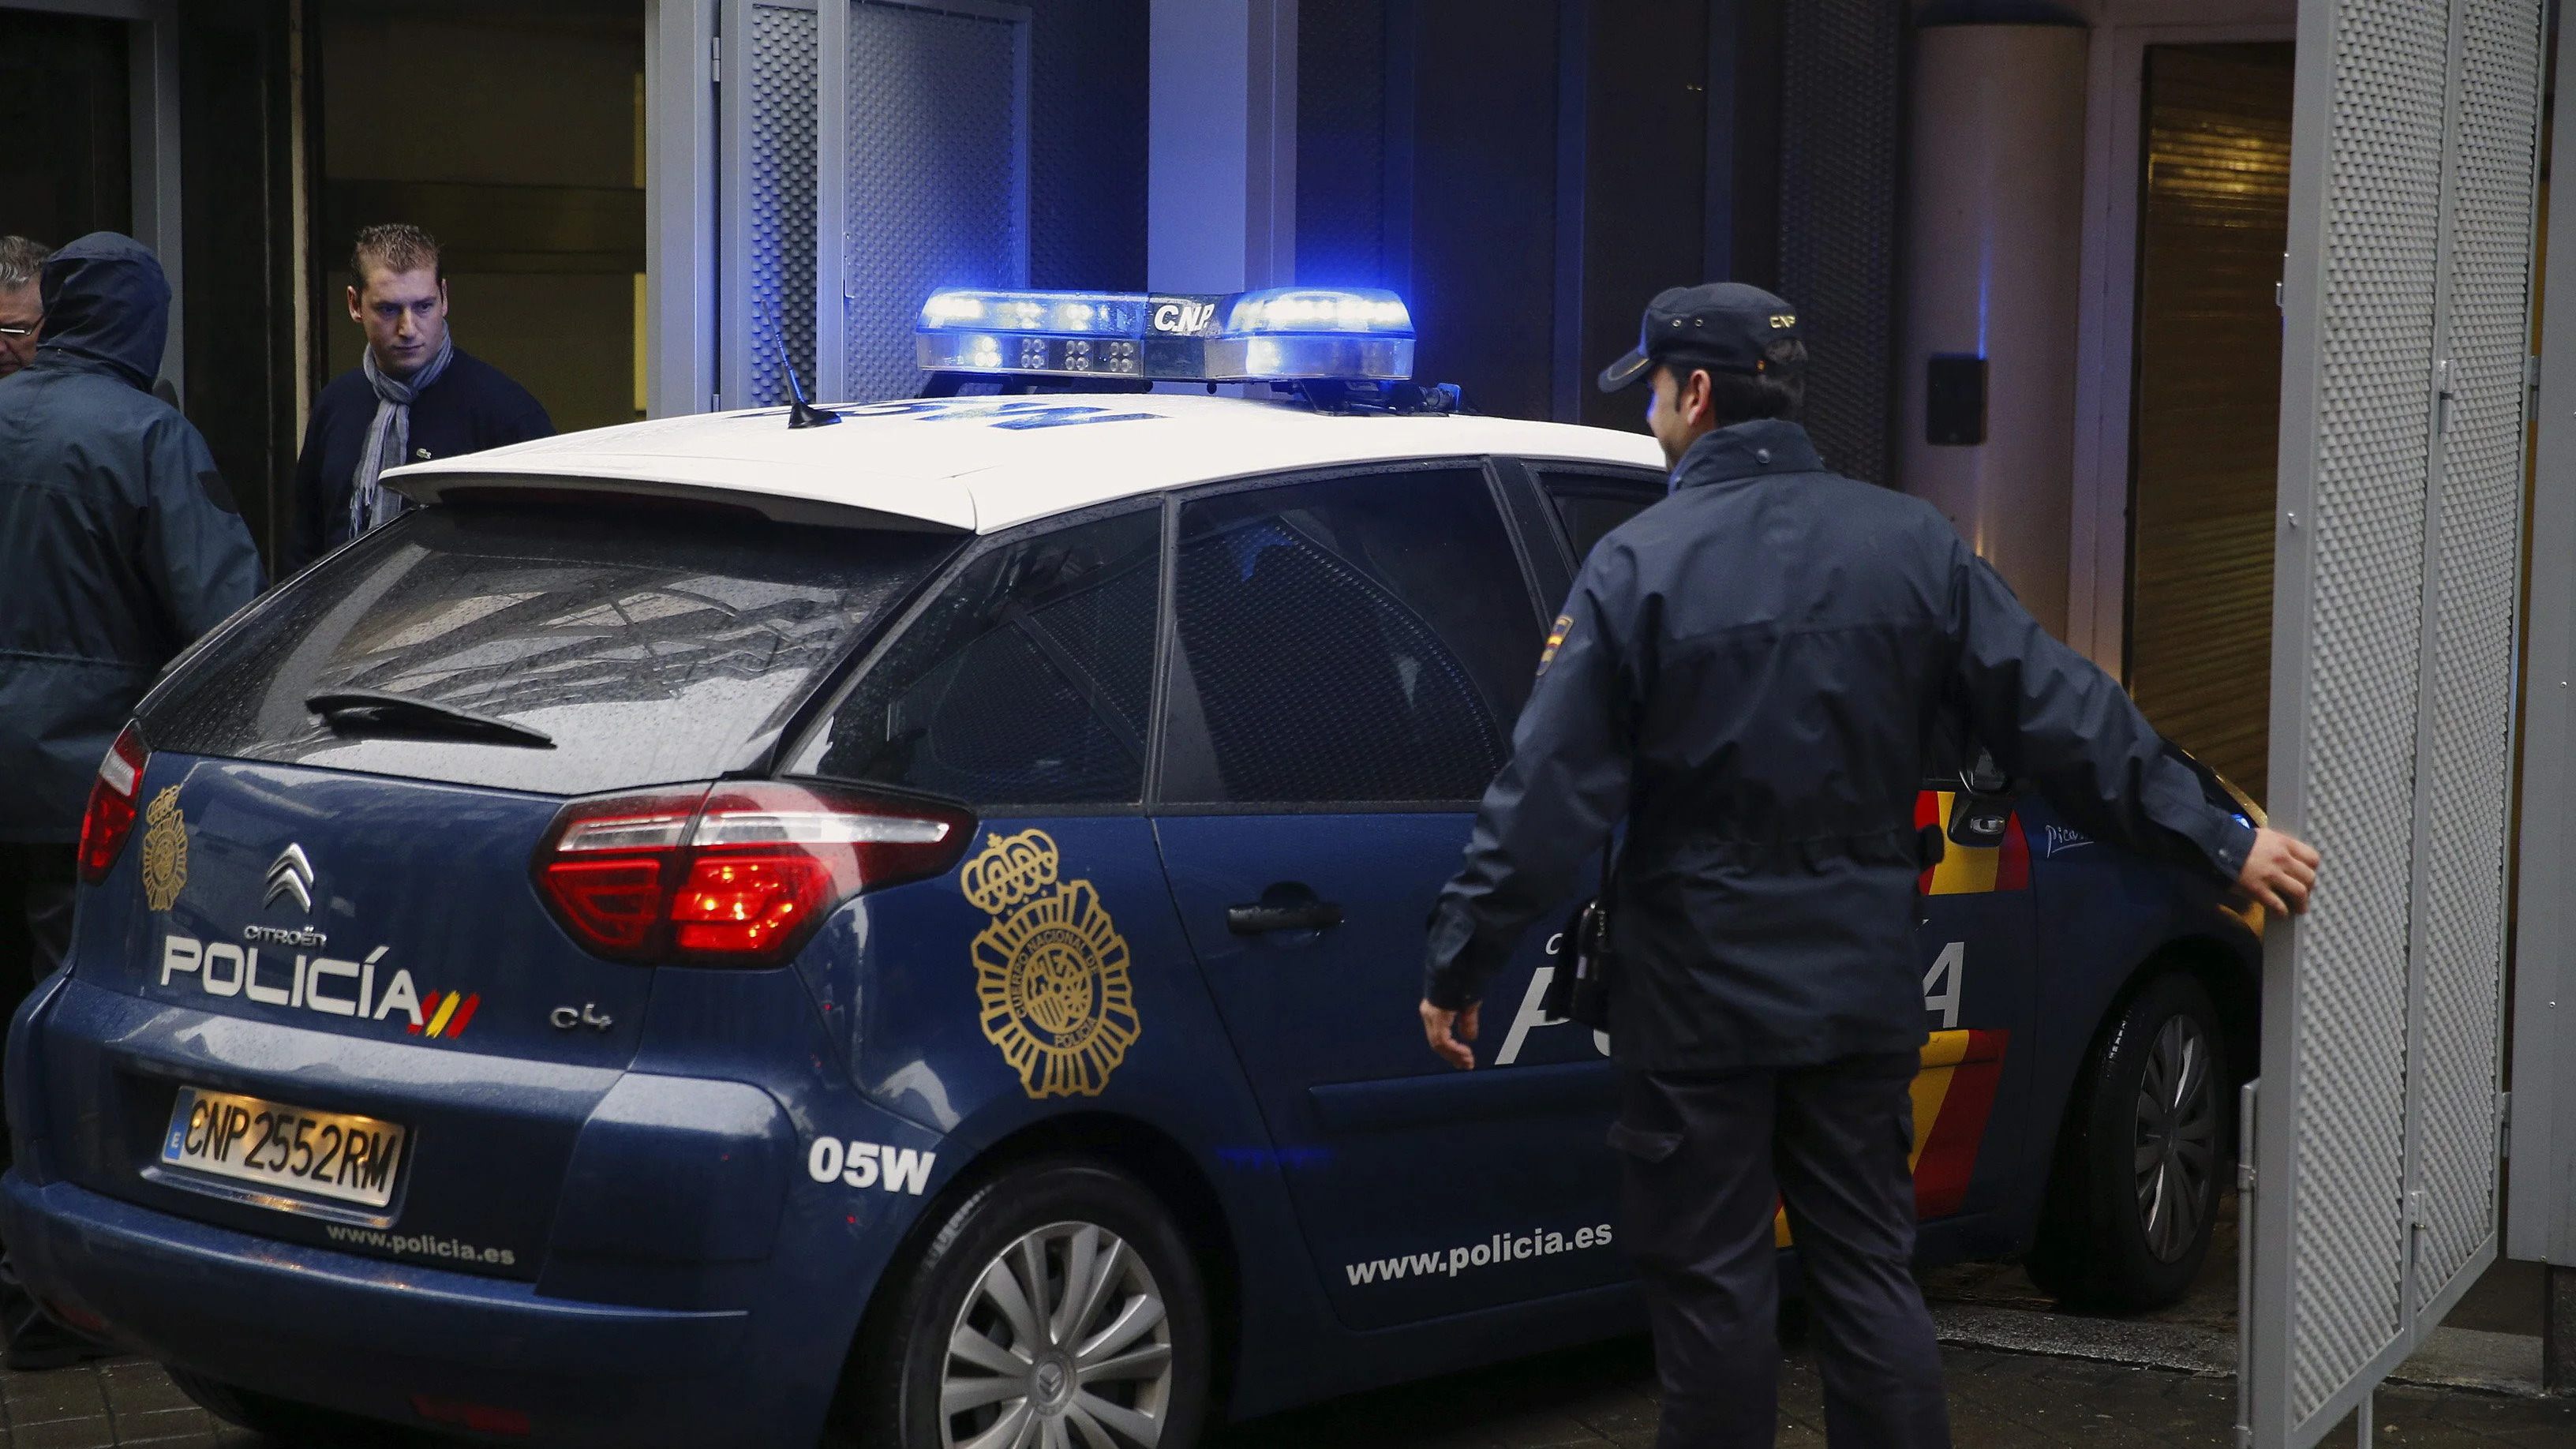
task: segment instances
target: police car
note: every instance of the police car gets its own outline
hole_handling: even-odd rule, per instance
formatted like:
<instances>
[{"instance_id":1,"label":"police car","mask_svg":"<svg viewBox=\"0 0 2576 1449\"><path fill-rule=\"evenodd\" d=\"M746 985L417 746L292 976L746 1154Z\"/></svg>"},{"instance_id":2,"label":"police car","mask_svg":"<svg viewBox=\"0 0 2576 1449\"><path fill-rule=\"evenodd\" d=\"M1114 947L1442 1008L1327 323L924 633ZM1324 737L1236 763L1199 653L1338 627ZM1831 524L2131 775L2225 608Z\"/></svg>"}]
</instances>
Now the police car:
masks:
<instances>
[{"instance_id":1,"label":"police car","mask_svg":"<svg viewBox=\"0 0 2576 1449\"><path fill-rule=\"evenodd\" d=\"M423 508L341 550L231 621L168 674L102 762L85 825L73 959L16 1017L6 1065L15 1164L0 1186L0 1221L20 1276L62 1319L154 1357L214 1413L295 1442L333 1443L354 1417L562 1445L1187 1446L1211 1421L1631 1329L1641 1317L1618 1235L1607 1041L1541 1011L1555 940L1538 931L1493 988L1474 1073L1436 1062L1416 1021L1423 924L1527 693L1546 625L1595 539L1663 495L1659 454L1643 436L1462 414L1452 394L1410 386L1411 325L1393 296L1305 291L1218 298L947 292L925 306L917 346L939 377L998 376L1011 391L647 421L389 473ZM1913 1092L1923 1259L2019 1254L2068 1295L2138 1305L2176 1295L2206 1251L2251 1019L2255 934L2219 886L2094 844L1962 752L1919 802L1950 848L1924 879L1922 1072ZM1210 380L1284 384L1270 400L1203 395Z\"/></svg>"}]
</instances>

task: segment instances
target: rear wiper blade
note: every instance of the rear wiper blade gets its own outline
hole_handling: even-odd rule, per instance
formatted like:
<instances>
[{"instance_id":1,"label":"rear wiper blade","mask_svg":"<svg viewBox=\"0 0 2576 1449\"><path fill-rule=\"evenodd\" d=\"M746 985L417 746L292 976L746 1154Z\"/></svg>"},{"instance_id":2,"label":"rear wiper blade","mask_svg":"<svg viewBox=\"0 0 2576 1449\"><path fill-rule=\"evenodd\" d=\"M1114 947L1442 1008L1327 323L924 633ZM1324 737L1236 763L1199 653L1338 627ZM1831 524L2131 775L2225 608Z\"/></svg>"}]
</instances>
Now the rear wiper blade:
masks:
<instances>
[{"instance_id":1,"label":"rear wiper blade","mask_svg":"<svg viewBox=\"0 0 2576 1449\"><path fill-rule=\"evenodd\" d=\"M414 697L373 690L347 688L322 691L308 696L303 703L335 728L372 723L400 728L494 737L495 742L553 749L553 737L533 728L471 710Z\"/></svg>"}]
</instances>

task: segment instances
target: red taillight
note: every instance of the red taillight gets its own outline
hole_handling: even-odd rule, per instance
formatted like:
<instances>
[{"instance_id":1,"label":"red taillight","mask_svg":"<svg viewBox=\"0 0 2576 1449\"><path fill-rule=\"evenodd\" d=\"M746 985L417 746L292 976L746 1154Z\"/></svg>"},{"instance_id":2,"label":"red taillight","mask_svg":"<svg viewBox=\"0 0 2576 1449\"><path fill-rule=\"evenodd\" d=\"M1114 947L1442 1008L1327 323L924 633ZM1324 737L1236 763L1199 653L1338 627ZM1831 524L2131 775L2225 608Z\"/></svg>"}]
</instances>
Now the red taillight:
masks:
<instances>
[{"instance_id":1,"label":"red taillight","mask_svg":"<svg viewBox=\"0 0 2576 1449\"><path fill-rule=\"evenodd\" d=\"M114 865L137 819L139 787L148 761L148 751L136 726L130 722L117 736L100 763L84 815L79 850L80 877L84 882L95 885L104 879Z\"/></svg>"},{"instance_id":2,"label":"red taillight","mask_svg":"<svg viewBox=\"0 0 2576 1449\"><path fill-rule=\"evenodd\" d=\"M599 956L642 963L765 966L781 963L802 946L822 919L854 893L939 875L952 867L974 835L974 815L944 803L866 795L823 784L720 783L684 793L657 792L581 800L564 806L537 852L534 868L541 895L574 938Z\"/></svg>"},{"instance_id":3,"label":"red taillight","mask_svg":"<svg viewBox=\"0 0 2576 1449\"><path fill-rule=\"evenodd\" d=\"M412 1405L421 1417L436 1423L460 1426L479 1433L496 1435L525 1436L532 1432L531 1418L524 1411L463 1401L450 1400L423 1394L413 1394Z\"/></svg>"}]
</instances>

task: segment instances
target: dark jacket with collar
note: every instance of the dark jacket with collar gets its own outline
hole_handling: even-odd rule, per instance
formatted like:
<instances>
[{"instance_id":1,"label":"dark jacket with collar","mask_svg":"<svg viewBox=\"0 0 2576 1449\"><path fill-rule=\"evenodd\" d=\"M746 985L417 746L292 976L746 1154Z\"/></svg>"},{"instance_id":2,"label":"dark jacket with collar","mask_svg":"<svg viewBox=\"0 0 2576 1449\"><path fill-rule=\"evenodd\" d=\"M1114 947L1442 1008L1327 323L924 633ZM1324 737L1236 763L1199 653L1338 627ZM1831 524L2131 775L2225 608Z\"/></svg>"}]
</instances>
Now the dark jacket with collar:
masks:
<instances>
[{"instance_id":1,"label":"dark jacket with collar","mask_svg":"<svg viewBox=\"0 0 2576 1449\"><path fill-rule=\"evenodd\" d=\"M292 572L351 539L350 502L358 463L379 402L362 369L352 369L333 380L315 400L297 467L295 527L284 572ZM542 404L506 374L458 348L437 380L421 392L410 408L408 462L448 457L554 435L555 430Z\"/></svg>"},{"instance_id":2,"label":"dark jacket with collar","mask_svg":"<svg viewBox=\"0 0 2576 1449\"><path fill-rule=\"evenodd\" d=\"M1916 1051L1926 1036L1912 935L1924 849L1913 818L1929 745L1946 720L1965 723L2008 771L2031 780L2077 825L2102 839L2233 877L2251 843L2251 828L2206 801L2197 774L2173 757L2114 680L2040 628L1942 515L1922 500L1829 473L1797 424L1765 420L1722 429L1695 442L1676 471L1670 496L1603 538L1583 567L1516 731L1512 758L1486 794L1461 872L1443 891L1432 925L1425 993L1444 1008L1475 1000L1531 922L1576 892L1585 862L1624 814L1631 821L1611 890L1616 955L1611 1034L1615 1059L1636 1070L1682 1071L1810 1064L1861 1053Z\"/></svg>"},{"instance_id":3,"label":"dark jacket with collar","mask_svg":"<svg viewBox=\"0 0 2576 1449\"><path fill-rule=\"evenodd\" d=\"M89 789L104 753L165 661L258 594L263 572L253 541L200 435L176 409L150 392L166 338L170 289L151 250L124 236L100 232L71 243L46 263L41 284L46 323L34 362L0 382L0 843L67 843L77 839Z\"/></svg>"}]
</instances>

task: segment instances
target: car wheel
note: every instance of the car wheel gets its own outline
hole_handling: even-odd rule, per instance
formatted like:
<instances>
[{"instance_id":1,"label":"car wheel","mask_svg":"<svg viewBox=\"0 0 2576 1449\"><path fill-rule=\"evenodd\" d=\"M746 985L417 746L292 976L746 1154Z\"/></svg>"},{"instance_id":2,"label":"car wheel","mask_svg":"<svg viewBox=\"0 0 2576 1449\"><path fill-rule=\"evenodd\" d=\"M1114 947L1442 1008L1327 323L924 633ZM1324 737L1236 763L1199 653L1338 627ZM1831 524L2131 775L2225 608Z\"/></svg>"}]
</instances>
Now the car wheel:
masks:
<instances>
[{"instance_id":1,"label":"car wheel","mask_svg":"<svg viewBox=\"0 0 2576 1449\"><path fill-rule=\"evenodd\" d=\"M164 1366L169 1378L187 1397L218 1418L288 1446L304 1446L308 1449L362 1449L366 1446L394 1446L403 1443L403 1432L394 1426L356 1416L281 1399L214 1380L175 1366Z\"/></svg>"},{"instance_id":2,"label":"car wheel","mask_svg":"<svg viewBox=\"0 0 2576 1449\"><path fill-rule=\"evenodd\" d=\"M1178 1227L1149 1191L1118 1171L1082 1161L1050 1158L1013 1169L972 1193L950 1213L859 1345L839 1425L849 1442L917 1449L1187 1449L1196 1439L1206 1400L1210 1360L1208 1311L1196 1263Z\"/></svg>"},{"instance_id":3,"label":"car wheel","mask_svg":"<svg viewBox=\"0 0 2576 1449\"><path fill-rule=\"evenodd\" d=\"M2233 1084L2216 1009L2202 984L2188 974L2174 971L2155 978L2129 1000L2090 1058L2070 1107L2040 1231L2027 1265L2035 1282L2073 1305L2129 1310L2160 1308L2183 1297L2208 1253L2231 1153L2227 1138Z\"/></svg>"}]
</instances>

